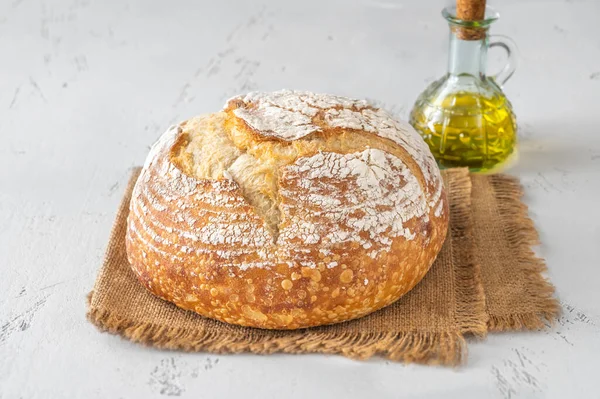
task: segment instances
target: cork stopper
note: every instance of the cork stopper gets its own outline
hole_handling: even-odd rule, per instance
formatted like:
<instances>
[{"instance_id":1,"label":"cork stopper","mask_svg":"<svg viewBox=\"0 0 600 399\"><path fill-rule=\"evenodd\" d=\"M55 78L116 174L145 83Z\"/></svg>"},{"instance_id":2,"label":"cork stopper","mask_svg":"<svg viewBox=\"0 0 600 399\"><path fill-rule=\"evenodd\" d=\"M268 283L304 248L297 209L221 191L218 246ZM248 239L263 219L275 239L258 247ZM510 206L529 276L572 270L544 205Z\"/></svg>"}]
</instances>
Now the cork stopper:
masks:
<instances>
[{"instance_id":1,"label":"cork stopper","mask_svg":"<svg viewBox=\"0 0 600 399\"><path fill-rule=\"evenodd\" d=\"M461 20L466 21L479 21L484 19L485 15L486 0L456 0L456 17ZM486 33L484 28L470 27L462 27L458 26L453 29L459 39L466 40L480 40L484 38Z\"/></svg>"}]
</instances>

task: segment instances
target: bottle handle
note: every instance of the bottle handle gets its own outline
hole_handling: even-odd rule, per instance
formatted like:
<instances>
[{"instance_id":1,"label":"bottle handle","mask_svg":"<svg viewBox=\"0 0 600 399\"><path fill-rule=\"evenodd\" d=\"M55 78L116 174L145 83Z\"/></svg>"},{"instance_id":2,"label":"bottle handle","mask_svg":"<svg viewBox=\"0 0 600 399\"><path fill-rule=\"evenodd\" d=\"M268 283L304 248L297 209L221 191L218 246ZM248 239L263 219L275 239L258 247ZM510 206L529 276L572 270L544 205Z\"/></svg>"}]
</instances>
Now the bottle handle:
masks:
<instances>
[{"instance_id":1,"label":"bottle handle","mask_svg":"<svg viewBox=\"0 0 600 399\"><path fill-rule=\"evenodd\" d=\"M512 76L516 70L518 58L518 49L516 43L508 37L503 35L493 35L490 37L489 48L499 47L505 50L507 54L507 61L504 67L496 74L491 76L500 86L503 86Z\"/></svg>"}]
</instances>

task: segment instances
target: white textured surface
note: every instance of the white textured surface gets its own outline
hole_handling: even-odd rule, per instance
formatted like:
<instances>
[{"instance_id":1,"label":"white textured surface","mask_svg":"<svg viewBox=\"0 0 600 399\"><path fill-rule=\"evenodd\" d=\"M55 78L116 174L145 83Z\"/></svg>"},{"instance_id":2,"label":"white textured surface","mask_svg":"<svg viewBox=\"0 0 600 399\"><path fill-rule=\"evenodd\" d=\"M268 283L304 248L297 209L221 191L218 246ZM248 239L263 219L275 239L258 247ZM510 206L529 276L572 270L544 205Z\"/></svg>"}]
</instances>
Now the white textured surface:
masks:
<instances>
[{"instance_id":1,"label":"white textured surface","mask_svg":"<svg viewBox=\"0 0 600 399\"><path fill-rule=\"evenodd\" d=\"M85 319L85 296L93 284L130 166L142 164L150 144L173 122L207 111L219 110L226 99L239 92L287 87L379 100L386 108L405 117L413 101L427 83L444 72L447 29L440 15L441 1L342 0L204 2L143 0L2 0L0 6L0 273L0 398L146 398L178 395L183 398L252 397L266 398L343 397L394 397L529 398L598 397L600 358L600 270L598 266L600 234L600 143L598 107L600 103L600 2L591 0L549 1L508 0L497 3L503 17L492 30L515 38L523 55L518 71L505 88L518 115L521 135L521 161L511 172L523 178L532 215L541 233L540 253L546 258L565 313L554 329L539 333L491 335L486 341L470 345L469 364L458 370L396 364L381 360L357 362L334 356L220 356L151 350L96 331ZM501 54L491 51L491 69Z\"/></svg>"}]
</instances>

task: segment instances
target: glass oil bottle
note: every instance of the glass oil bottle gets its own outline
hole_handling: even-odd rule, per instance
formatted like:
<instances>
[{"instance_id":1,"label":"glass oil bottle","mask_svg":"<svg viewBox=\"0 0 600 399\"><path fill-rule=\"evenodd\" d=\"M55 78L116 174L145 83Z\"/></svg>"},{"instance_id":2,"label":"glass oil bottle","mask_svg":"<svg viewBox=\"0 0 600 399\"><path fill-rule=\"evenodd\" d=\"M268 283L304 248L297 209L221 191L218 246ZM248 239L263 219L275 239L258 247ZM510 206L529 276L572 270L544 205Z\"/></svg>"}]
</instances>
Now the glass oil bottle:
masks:
<instances>
[{"instance_id":1,"label":"glass oil bottle","mask_svg":"<svg viewBox=\"0 0 600 399\"><path fill-rule=\"evenodd\" d=\"M448 7L441 12L450 25L448 73L440 79L430 84L418 98L411 112L410 122L421 135L429 146L440 167L444 168L467 166L471 171L482 172L493 172L504 167L516 158L517 140L517 125L511 104L502 91L501 86L513 75L516 64L516 47L509 38L488 36L489 26L498 19L498 14L489 7L485 7L485 19L476 21L466 21L456 18L456 7ZM503 48L508 53L508 61L504 68L495 76L486 76L487 49L496 46Z\"/></svg>"}]
</instances>

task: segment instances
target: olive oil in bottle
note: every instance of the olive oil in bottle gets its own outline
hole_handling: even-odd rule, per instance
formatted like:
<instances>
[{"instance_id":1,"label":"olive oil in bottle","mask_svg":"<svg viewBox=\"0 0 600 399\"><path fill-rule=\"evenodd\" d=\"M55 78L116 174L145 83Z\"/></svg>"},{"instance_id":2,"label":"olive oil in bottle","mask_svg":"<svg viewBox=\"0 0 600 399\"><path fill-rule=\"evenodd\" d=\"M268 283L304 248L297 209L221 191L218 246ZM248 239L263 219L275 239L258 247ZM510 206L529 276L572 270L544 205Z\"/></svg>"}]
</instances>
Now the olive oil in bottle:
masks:
<instances>
[{"instance_id":1,"label":"olive oil in bottle","mask_svg":"<svg viewBox=\"0 0 600 399\"><path fill-rule=\"evenodd\" d=\"M512 107L499 85L507 81L513 74L515 67L514 45L510 39L503 37L497 40L488 36L489 25L498 18L498 14L489 7L485 7L485 19L478 21L463 21L457 18L454 6L444 9L443 14L450 26L450 42L448 72L444 77L432 83L417 99L410 115L410 122L421 135L430 148L440 167L469 167L471 171L483 172L494 171L508 164L516 153L517 143L517 126ZM487 49L497 45L508 52L508 63L500 73L492 77L486 76Z\"/></svg>"},{"instance_id":2,"label":"olive oil in bottle","mask_svg":"<svg viewBox=\"0 0 600 399\"><path fill-rule=\"evenodd\" d=\"M424 96L418 100L411 114L411 123L423 137L441 167L456 167L465 166L474 171L490 171L501 165L505 165L514 153L516 148L516 121L509 102L504 96L494 96L488 97L478 94L460 91L441 98L428 98Z\"/></svg>"}]
</instances>

